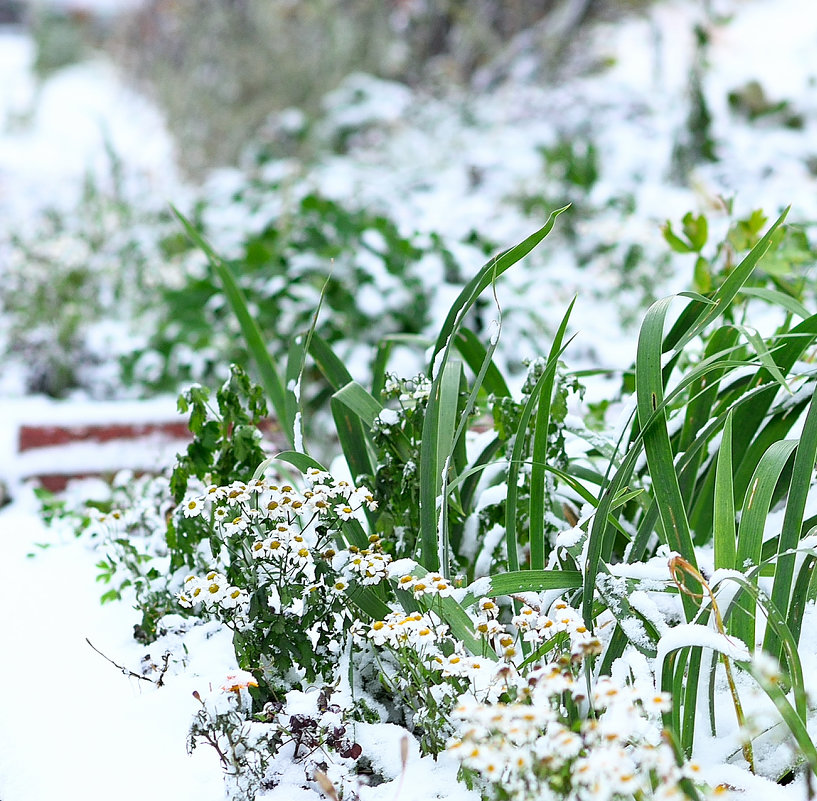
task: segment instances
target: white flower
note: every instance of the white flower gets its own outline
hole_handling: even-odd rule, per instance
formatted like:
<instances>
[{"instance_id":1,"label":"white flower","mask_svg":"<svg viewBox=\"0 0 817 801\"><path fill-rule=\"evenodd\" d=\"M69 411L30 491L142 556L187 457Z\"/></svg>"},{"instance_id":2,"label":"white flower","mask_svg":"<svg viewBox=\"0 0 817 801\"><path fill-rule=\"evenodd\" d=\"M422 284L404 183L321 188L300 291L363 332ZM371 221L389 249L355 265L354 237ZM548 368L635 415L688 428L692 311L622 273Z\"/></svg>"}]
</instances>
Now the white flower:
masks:
<instances>
[{"instance_id":1,"label":"white flower","mask_svg":"<svg viewBox=\"0 0 817 801\"><path fill-rule=\"evenodd\" d=\"M245 591L233 586L229 586L226 590L224 595L221 599L220 604L223 609L233 609L237 607L245 605L249 602L249 597Z\"/></svg>"},{"instance_id":2,"label":"white flower","mask_svg":"<svg viewBox=\"0 0 817 801\"><path fill-rule=\"evenodd\" d=\"M352 507L345 503L342 503L335 506L334 510L340 519L345 521L354 518L354 510Z\"/></svg>"},{"instance_id":3,"label":"white flower","mask_svg":"<svg viewBox=\"0 0 817 801\"><path fill-rule=\"evenodd\" d=\"M247 529L248 523L247 519L242 515L238 515L224 524L224 528L227 535L233 535L244 531Z\"/></svg>"},{"instance_id":4,"label":"white flower","mask_svg":"<svg viewBox=\"0 0 817 801\"><path fill-rule=\"evenodd\" d=\"M495 619L487 617L478 617L475 623L475 632L476 636L488 637L500 635L505 633L505 629L499 621Z\"/></svg>"},{"instance_id":5,"label":"white flower","mask_svg":"<svg viewBox=\"0 0 817 801\"><path fill-rule=\"evenodd\" d=\"M176 597L180 605L185 608L192 608L196 600L192 596L192 594L188 594L183 591L177 594Z\"/></svg>"},{"instance_id":6,"label":"white flower","mask_svg":"<svg viewBox=\"0 0 817 801\"><path fill-rule=\"evenodd\" d=\"M645 713L649 716L656 716L670 711L672 707L671 696L664 692L655 691L651 693L645 693L640 696L640 700Z\"/></svg>"},{"instance_id":7,"label":"white flower","mask_svg":"<svg viewBox=\"0 0 817 801\"><path fill-rule=\"evenodd\" d=\"M209 606L220 603L226 594L229 586L224 576L220 574L207 582L203 589L204 602Z\"/></svg>"},{"instance_id":8,"label":"white flower","mask_svg":"<svg viewBox=\"0 0 817 801\"><path fill-rule=\"evenodd\" d=\"M365 487L358 487L350 497L349 502L350 505L356 507L366 506L371 511L375 511L378 506L377 502L370 490Z\"/></svg>"},{"instance_id":9,"label":"white flower","mask_svg":"<svg viewBox=\"0 0 817 801\"><path fill-rule=\"evenodd\" d=\"M236 481L231 484L226 490L226 499L232 504L236 504L249 501L250 497L250 492L247 486L244 482Z\"/></svg>"},{"instance_id":10,"label":"white flower","mask_svg":"<svg viewBox=\"0 0 817 801\"><path fill-rule=\"evenodd\" d=\"M191 608L196 604L204 601L203 590L204 583L196 576L190 575L185 580L183 590L176 595L176 597L180 605L185 608Z\"/></svg>"},{"instance_id":11,"label":"white flower","mask_svg":"<svg viewBox=\"0 0 817 801\"><path fill-rule=\"evenodd\" d=\"M332 478L330 473L316 468L308 468L305 475L308 480L313 484L323 484L329 482Z\"/></svg>"},{"instance_id":12,"label":"white flower","mask_svg":"<svg viewBox=\"0 0 817 801\"><path fill-rule=\"evenodd\" d=\"M381 620L373 622L367 634L367 635L375 645L384 645L390 638L392 628L389 624Z\"/></svg>"},{"instance_id":13,"label":"white flower","mask_svg":"<svg viewBox=\"0 0 817 801\"><path fill-rule=\"evenodd\" d=\"M499 608L492 598L484 597L479 602L478 609L486 615L495 618L499 612Z\"/></svg>"},{"instance_id":14,"label":"white flower","mask_svg":"<svg viewBox=\"0 0 817 801\"><path fill-rule=\"evenodd\" d=\"M209 485L206 489L204 495L208 500L214 500L214 501L223 499L226 495L226 491L224 487L220 487L216 485Z\"/></svg>"},{"instance_id":15,"label":"white flower","mask_svg":"<svg viewBox=\"0 0 817 801\"><path fill-rule=\"evenodd\" d=\"M183 513L185 517L189 518L198 516L202 513L204 506L202 499L197 497L190 499L183 504Z\"/></svg>"},{"instance_id":16,"label":"white flower","mask_svg":"<svg viewBox=\"0 0 817 801\"><path fill-rule=\"evenodd\" d=\"M415 583L418 579L410 573L399 578L397 582L397 588L403 590L407 591L411 591Z\"/></svg>"},{"instance_id":17,"label":"white flower","mask_svg":"<svg viewBox=\"0 0 817 801\"><path fill-rule=\"evenodd\" d=\"M247 486L248 490L253 493L258 494L264 491L267 487L267 481L263 478L258 478L250 481Z\"/></svg>"},{"instance_id":18,"label":"white flower","mask_svg":"<svg viewBox=\"0 0 817 801\"><path fill-rule=\"evenodd\" d=\"M313 563L313 558L309 548L303 547L295 551L290 554L290 561L292 565L302 569Z\"/></svg>"}]
</instances>

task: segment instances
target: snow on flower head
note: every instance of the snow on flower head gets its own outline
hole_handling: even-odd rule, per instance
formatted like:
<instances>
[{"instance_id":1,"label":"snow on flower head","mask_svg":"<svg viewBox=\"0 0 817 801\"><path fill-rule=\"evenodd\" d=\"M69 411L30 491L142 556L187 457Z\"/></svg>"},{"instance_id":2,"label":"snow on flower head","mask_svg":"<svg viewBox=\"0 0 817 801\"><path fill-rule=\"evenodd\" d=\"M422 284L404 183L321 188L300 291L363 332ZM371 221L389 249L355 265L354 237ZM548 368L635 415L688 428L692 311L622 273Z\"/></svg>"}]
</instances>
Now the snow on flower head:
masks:
<instances>
[{"instance_id":1,"label":"snow on flower head","mask_svg":"<svg viewBox=\"0 0 817 801\"><path fill-rule=\"evenodd\" d=\"M252 674L247 671L239 670L226 675L224 683L221 686L221 690L228 692L235 692L252 687L258 687L258 683Z\"/></svg>"}]
</instances>

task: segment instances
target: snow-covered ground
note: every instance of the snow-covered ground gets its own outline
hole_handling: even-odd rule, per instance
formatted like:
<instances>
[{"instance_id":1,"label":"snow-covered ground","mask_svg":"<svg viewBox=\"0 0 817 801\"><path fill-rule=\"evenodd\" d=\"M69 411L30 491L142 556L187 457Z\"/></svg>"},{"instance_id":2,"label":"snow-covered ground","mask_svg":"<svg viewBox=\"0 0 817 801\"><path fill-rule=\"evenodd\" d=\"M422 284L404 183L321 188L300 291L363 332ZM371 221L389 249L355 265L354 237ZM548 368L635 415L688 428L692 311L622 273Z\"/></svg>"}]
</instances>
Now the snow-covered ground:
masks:
<instances>
[{"instance_id":1,"label":"snow-covered ground","mask_svg":"<svg viewBox=\"0 0 817 801\"><path fill-rule=\"evenodd\" d=\"M0 512L0 537L5 575L0 595L6 614L0 628L4 654L0 664L0 796L7 801L31 801L120 798L126 801L156 797L195 801L218 801L224 797L218 762L202 749L188 756L185 749L186 735L196 705L191 693L234 667L229 636L201 642L194 660L202 659L202 668L177 675L162 688L125 676L92 649L86 640L119 663L136 666L150 649L140 648L131 636L135 613L126 604L101 606L94 562L100 557L69 536L56 537L38 521L35 498L25 494Z\"/></svg>"},{"instance_id":2,"label":"snow-covered ground","mask_svg":"<svg viewBox=\"0 0 817 801\"><path fill-rule=\"evenodd\" d=\"M155 106L126 86L113 66L102 57L67 67L40 83L30 70L35 55L32 41L17 28L0 28L0 212L3 218L3 236L47 205L66 206L76 202L82 181L88 173L106 177L110 168L106 144L117 154L127 153L128 165L145 180L146 190L170 200L177 180L173 157L174 145Z\"/></svg>"},{"instance_id":3,"label":"snow-covered ground","mask_svg":"<svg viewBox=\"0 0 817 801\"><path fill-rule=\"evenodd\" d=\"M432 106L424 127L395 116L392 135L374 148L327 160L311 177L326 193L377 201L389 194L396 218L410 227L459 233L496 224L492 237L509 242L530 231L529 220L491 213L491 199L536 187L533 141L547 142L561 126L574 128L591 106L597 115L590 122L605 168L593 195L606 199L627 190L640 210L655 209L628 222L649 248L660 246L659 222L698 206L708 208L718 195L732 196L742 212L761 206L772 212L791 202L798 219L817 219L817 179L807 165L817 152L817 15L810 0L737 0L716 5L735 19L714 29L706 88L720 161L696 170L691 189L671 185L666 175L672 143L688 109L682 101L689 78L697 2L661 3L648 17L598 31L594 41L600 60L611 56L614 67L563 87L542 92L523 79L493 93L480 105L483 125L459 126L456 112ZM221 772L215 755L202 747L189 756L185 750L186 733L198 705L191 692L217 686L234 666L230 640L222 633L188 642L189 664L172 666L162 687L123 674L90 647L88 640L113 661L137 672L144 657L162 658L130 637L137 616L127 603L100 605L93 548L65 532L44 529L31 490L15 487L15 502L0 511L0 602L5 611L0 629L0 800L6 801L93 801L156 798L203 801L223 799ZM29 70L33 46L20 31L0 29L0 226L23 226L30 213L50 202L70 203L86 170L106 170L104 146L107 139L158 195L172 199L181 185L173 164L173 143L153 105L124 86L112 65L100 59L67 68L38 85ZM559 306L581 285L597 288L591 300L581 301L574 318L606 362L627 363L633 333L621 332L603 303L606 264L580 271L567 260L552 265ZM758 79L771 100L789 100L804 120L800 130L744 122L728 112L727 92ZM429 794L435 775L431 767L412 761L413 779L365 796L373 799L474 798L462 786L445 787L437 797ZM803 786L785 789L726 770L720 780L745 786L744 798L801 797ZM317 790L292 782L269 797L285 801L318 799ZM665 289L684 289L688 274L665 278ZM552 286L528 298L533 307L553 297ZM482 177L480 190L469 188L468 174L476 169ZM435 176L426 188L417 188L418 175ZM525 173L532 176L527 187L518 183Z\"/></svg>"}]
</instances>

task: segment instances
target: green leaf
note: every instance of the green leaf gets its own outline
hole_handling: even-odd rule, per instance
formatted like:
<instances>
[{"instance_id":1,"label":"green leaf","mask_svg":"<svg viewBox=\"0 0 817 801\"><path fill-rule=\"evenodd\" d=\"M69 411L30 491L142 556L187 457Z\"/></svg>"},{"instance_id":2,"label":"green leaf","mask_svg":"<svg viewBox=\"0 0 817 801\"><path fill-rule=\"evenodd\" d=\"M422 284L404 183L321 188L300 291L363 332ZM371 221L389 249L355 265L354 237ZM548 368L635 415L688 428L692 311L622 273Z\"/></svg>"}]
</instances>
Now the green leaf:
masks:
<instances>
[{"instance_id":1,"label":"green leaf","mask_svg":"<svg viewBox=\"0 0 817 801\"><path fill-rule=\"evenodd\" d=\"M683 225L683 233L688 239L693 250L698 252L702 250L708 239L708 223L706 218L703 214L695 216L689 211L684 217L682 221Z\"/></svg>"},{"instance_id":2,"label":"green leaf","mask_svg":"<svg viewBox=\"0 0 817 801\"><path fill-rule=\"evenodd\" d=\"M725 424L720 448L718 452L715 485L714 508L714 563L716 569L723 568L731 569L735 566L736 556L735 506L734 499L732 457L732 426L733 414L730 410Z\"/></svg>"},{"instance_id":3,"label":"green leaf","mask_svg":"<svg viewBox=\"0 0 817 801\"><path fill-rule=\"evenodd\" d=\"M771 596L771 600L785 615L791 627L792 623L792 614L791 607L796 603L800 606L804 606L802 599L790 598L796 555L788 552L793 550L799 542L806 502L817 457L817 398L813 395L797 447L782 528L778 539L777 560ZM780 648L773 631L767 630L763 648L775 656Z\"/></svg>"},{"instance_id":4,"label":"green leaf","mask_svg":"<svg viewBox=\"0 0 817 801\"><path fill-rule=\"evenodd\" d=\"M699 292L706 293L710 292L712 288L712 276L710 263L704 258L700 256L696 259L694 270L694 286Z\"/></svg>"},{"instance_id":5,"label":"green leaf","mask_svg":"<svg viewBox=\"0 0 817 801\"><path fill-rule=\"evenodd\" d=\"M512 571L495 575L490 578L490 586L483 594L490 597L519 594L525 592L540 592L552 590L574 589L582 586L582 576L580 572L574 571L532 569Z\"/></svg>"},{"instance_id":6,"label":"green leaf","mask_svg":"<svg viewBox=\"0 0 817 801\"><path fill-rule=\"evenodd\" d=\"M445 360L439 373L432 383L424 420L420 450L420 549L419 560L426 569L448 571L449 565L441 565L438 535L441 510L438 506L443 481L442 473L453 450L459 391L462 372L462 362Z\"/></svg>"},{"instance_id":7,"label":"green leaf","mask_svg":"<svg viewBox=\"0 0 817 801\"><path fill-rule=\"evenodd\" d=\"M771 503L773 493L783 470L797 444L795 440L784 440L773 443L763 455L754 472L743 506L738 532L735 569L740 572L746 572L746 566L758 565L761 561L761 554L763 534ZM741 639L752 650L755 646L755 617L754 606L750 611L736 606L729 627L730 634Z\"/></svg>"},{"instance_id":8,"label":"green leaf","mask_svg":"<svg viewBox=\"0 0 817 801\"><path fill-rule=\"evenodd\" d=\"M692 247L677 236L672 229L671 221L667 221L661 228L661 230L665 240L673 251L682 254L686 254L694 252Z\"/></svg>"},{"instance_id":9,"label":"green leaf","mask_svg":"<svg viewBox=\"0 0 817 801\"><path fill-rule=\"evenodd\" d=\"M370 454L367 435L371 428L371 424L364 425L360 414L347 403L338 398L338 392L330 399L330 407L333 418L336 433L349 469L355 481L359 475L374 476L374 466ZM354 400L351 394L346 396L346 401Z\"/></svg>"},{"instance_id":10,"label":"green leaf","mask_svg":"<svg viewBox=\"0 0 817 801\"><path fill-rule=\"evenodd\" d=\"M551 213L545 225L522 242L493 258L469 281L452 306L440 330L432 355L431 364L435 361L437 354L442 350L461 325L465 315L485 289L493 283L496 279L530 252L550 233L558 216L570 207L566 206Z\"/></svg>"},{"instance_id":11,"label":"green leaf","mask_svg":"<svg viewBox=\"0 0 817 801\"><path fill-rule=\"evenodd\" d=\"M392 611L390 607L376 595L371 588L353 584L347 588L346 593L351 602L365 613L373 620L382 620Z\"/></svg>"},{"instance_id":12,"label":"green leaf","mask_svg":"<svg viewBox=\"0 0 817 801\"><path fill-rule=\"evenodd\" d=\"M639 336L636 363L636 387L638 418L641 426L645 451L665 538L671 550L676 551L696 568L697 564L685 508L678 481L664 407L664 392L661 359L664 321L672 297L655 302L648 311ZM691 597L684 595L684 606L688 620L694 612L695 602ZM695 593L701 590L690 581L690 590Z\"/></svg>"},{"instance_id":13,"label":"green leaf","mask_svg":"<svg viewBox=\"0 0 817 801\"><path fill-rule=\"evenodd\" d=\"M780 291L764 287L743 287L740 292L744 295L751 297L756 297L765 300L771 304L780 306L794 315L806 319L811 315L806 308L797 300L790 295Z\"/></svg>"},{"instance_id":14,"label":"green leaf","mask_svg":"<svg viewBox=\"0 0 817 801\"><path fill-rule=\"evenodd\" d=\"M523 458L527 429L544 387L553 379L559 358L572 340L572 337L560 350L549 358L544 370L532 390L522 410L514 435L514 444L510 461L508 466L505 529L505 536L508 564L511 571L519 570L518 551L518 542L516 530L519 511L518 506L518 476L520 467L524 462ZM561 320L560 330L563 336L572 303Z\"/></svg>"},{"instance_id":15,"label":"green leaf","mask_svg":"<svg viewBox=\"0 0 817 801\"><path fill-rule=\"evenodd\" d=\"M333 398L353 412L368 428L372 427L383 408L381 403L356 382L352 381L334 393Z\"/></svg>"},{"instance_id":16,"label":"green leaf","mask_svg":"<svg viewBox=\"0 0 817 801\"><path fill-rule=\"evenodd\" d=\"M736 325L737 330L739 330L750 344L757 355L762 365L774 379L787 393L791 394L791 391L787 384L783 375L768 348L763 340L755 330L744 326Z\"/></svg>"},{"instance_id":17,"label":"green leaf","mask_svg":"<svg viewBox=\"0 0 817 801\"><path fill-rule=\"evenodd\" d=\"M249 351L256 363L263 386L269 397L282 430L290 444L294 444L293 421L289 418L284 387L273 360L268 352L258 325L250 313L245 296L230 268L215 252L199 233L192 224L176 207L171 205L171 209L184 228L188 236L207 257L222 285L226 297L239 323Z\"/></svg>"},{"instance_id":18,"label":"green leaf","mask_svg":"<svg viewBox=\"0 0 817 801\"><path fill-rule=\"evenodd\" d=\"M335 391L353 382L353 378L346 368L343 362L336 355L327 342L320 337L317 333L313 333L309 343L309 352L319 369Z\"/></svg>"},{"instance_id":19,"label":"green leaf","mask_svg":"<svg viewBox=\"0 0 817 801\"><path fill-rule=\"evenodd\" d=\"M296 467L300 472L304 473L311 468L326 471L326 468L319 462L310 456L298 451L284 451L268 459L260 465L253 477L258 478L274 460L278 460L286 462Z\"/></svg>"},{"instance_id":20,"label":"green leaf","mask_svg":"<svg viewBox=\"0 0 817 801\"><path fill-rule=\"evenodd\" d=\"M544 535L545 501L546 484L545 479L545 467L547 460L548 438L550 423L551 407L556 368L568 322L576 300L575 295L565 313L552 343L548 359L548 366L553 362L553 370L546 370L547 377L539 388L532 446L532 460L530 484L529 519L531 552L530 557L531 569L544 569L546 557Z\"/></svg>"}]
</instances>

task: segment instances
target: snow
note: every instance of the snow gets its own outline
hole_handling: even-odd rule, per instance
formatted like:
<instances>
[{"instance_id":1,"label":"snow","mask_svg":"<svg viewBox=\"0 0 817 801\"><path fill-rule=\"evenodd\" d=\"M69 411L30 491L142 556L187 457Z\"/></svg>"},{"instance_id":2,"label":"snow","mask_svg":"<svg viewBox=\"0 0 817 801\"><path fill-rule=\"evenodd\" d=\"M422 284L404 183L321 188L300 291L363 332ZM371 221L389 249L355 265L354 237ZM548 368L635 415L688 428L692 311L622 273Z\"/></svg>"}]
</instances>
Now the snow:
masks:
<instances>
[{"instance_id":1,"label":"snow","mask_svg":"<svg viewBox=\"0 0 817 801\"><path fill-rule=\"evenodd\" d=\"M387 409L383 409L379 414L377 419L383 426L391 426L399 424L399 416L397 410Z\"/></svg>"},{"instance_id":2,"label":"snow","mask_svg":"<svg viewBox=\"0 0 817 801\"><path fill-rule=\"evenodd\" d=\"M190 693L205 686L223 670L235 669L230 642L222 636L192 644L190 665L162 687L124 676L90 648L86 638L115 662L136 666L149 649L155 659L158 642L145 649L132 639L131 630L138 617L126 604L100 606L92 554L79 540L59 541L37 520L35 500L27 494L0 512L0 544L6 569L0 587L0 602L9 614L4 615L0 705L0 792L7 801L46 801L75 798L102 801L114 794L125 801L136 801L155 795L158 779L162 794L185 801L223 801L218 763L202 750L188 757L185 750L186 735L197 704Z\"/></svg>"},{"instance_id":3,"label":"snow","mask_svg":"<svg viewBox=\"0 0 817 801\"><path fill-rule=\"evenodd\" d=\"M656 660L657 666L656 684L660 687L661 670L665 657L673 651L684 647L699 646L711 649L723 654L728 658L737 661L746 661L750 660L750 655L743 643L704 626L697 624L681 624L666 631L658 642Z\"/></svg>"},{"instance_id":4,"label":"snow","mask_svg":"<svg viewBox=\"0 0 817 801\"><path fill-rule=\"evenodd\" d=\"M33 57L31 43L19 34L0 29L0 75L21 75L22 81L6 80L0 93L0 210L5 218L4 225L19 224L46 203L68 206L78 198L82 179L89 172L105 178L110 168L106 144L117 154L128 153L129 164L144 182L146 191L155 193L169 200L180 183L174 164L174 145L164 127L162 116L151 103L125 86L109 62L97 60L69 66L39 85L26 73Z\"/></svg>"},{"instance_id":5,"label":"snow","mask_svg":"<svg viewBox=\"0 0 817 801\"><path fill-rule=\"evenodd\" d=\"M740 214L761 204L770 211L791 201L799 218L817 218L817 182L806 166L817 125L817 17L803 0L754 0L716 4L735 18L714 28L706 90L721 162L696 169L691 190L669 184L666 173L673 137L682 124L693 46L691 21L703 20L697 4L677 1L659 4L651 14L596 32L594 52L615 62L600 78L589 75L548 91L530 85L502 87L476 107L480 125L464 126L459 109L425 97L419 105L409 89L357 75L325 101L336 127L378 125L389 135L377 146L326 159L310 178L328 195L377 204L386 196L403 228L463 235L484 227L496 241L511 242L531 232L530 220L502 211L512 193L541 190L541 159L535 147L554 143L561 123L574 128L590 108L598 114L594 130L605 169L590 198L601 203L627 189L647 214L596 219L591 225L576 219L578 236L624 235L654 251L660 241L657 215L678 217L691 208L716 206L718 196L733 196ZM173 400L97 405L24 397L0 402L0 476L16 486L14 503L0 511L0 603L4 611L0 687L0 797L5 801L142 799L150 797L223 801L222 775L215 755L202 746L188 756L184 743L197 704L192 691L208 693L236 669L227 632L202 626L186 635L187 665L173 663L162 686L125 675L89 646L86 639L117 663L137 672L144 655L161 658L162 640L146 648L130 637L138 618L128 602L100 606L94 563L101 557L86 543L42 526L31 491L18 488L17 480L59 462L63 468L147 467L170 458L149 443L72 446L16 457L16 435L21 422L60 424L106 421L140 422L176 412ZM71 206L87 171L106 176L105 144L126 157L149 193L171 200L185 191L174 165L174 144L156 107L126 86L110 63L100 58L63 69L39 85L31 74L32 44L20 31L0 29L0 236L25 225L32 213L50 203ZM563 254L549 253L544 281L510 273L507 278L517 289L528 281L525 304L551 318L579 291L574 320L582 330L577 346L593 349L599 362L621 366L631 358L631 337L616 325L607 304L615 266L603 259L581 270ZM355 738L394 782L359 790L362 801L477 798L453 780L457 769L450 761L421 759L412 739L405 770L400 749L406 731L391 724L360 724ZM740 124L726 107L727 92L758 79L771 100L789 100L804 119L804 131ZM740 789L746 801L806 797L802 780L784 789L725 761L723 743L704 754L702 777ZM706 645L741 661L750 655L731 640L701 626L681 625L662 633L655 665L660 674L665 654L684 645ZM316 801L318 792L305 785L301 766L283 763L281 783L266 799ZM642 565L614 565L613 575L661 582L668 578L665 559ZM219 244L226 252L246 217L228 206L218 212ZM812 610L803 628L803 664L807 676L817 670L817 627ZM122 7L123 0L50 0L55 7L105 14ZM662 618L645 592L632 594L630 602L656 624ZM208 184L228 194L241 175L222 169ZM504 532L498 525L489 534L480 559L484 568ZM662 289L685 288L687 274L655 276ZM461 244L456 255L463 264L479 264L477 250ZM480 507L502 500L502 486L484 491ZM434 301L444 310L453 299L451 288L443 286ZM503 337L517 344L513 323L503 317ZM491 589L487 578L469 588L476 596ZM374 310L384 301L371 289L366 305ZM560 545L578 541L576 531L560 533ZM268 168L282 174L293 167L280 162ZM392 425L395 414L384 409L380 421ZM473 174L480 174L481 187L469 187ZM392 576L412 566L394 563ZM407 124L411 114L426 126ZM418 190L418 176L430 182Z\"/></svg>"}]
</instances>

